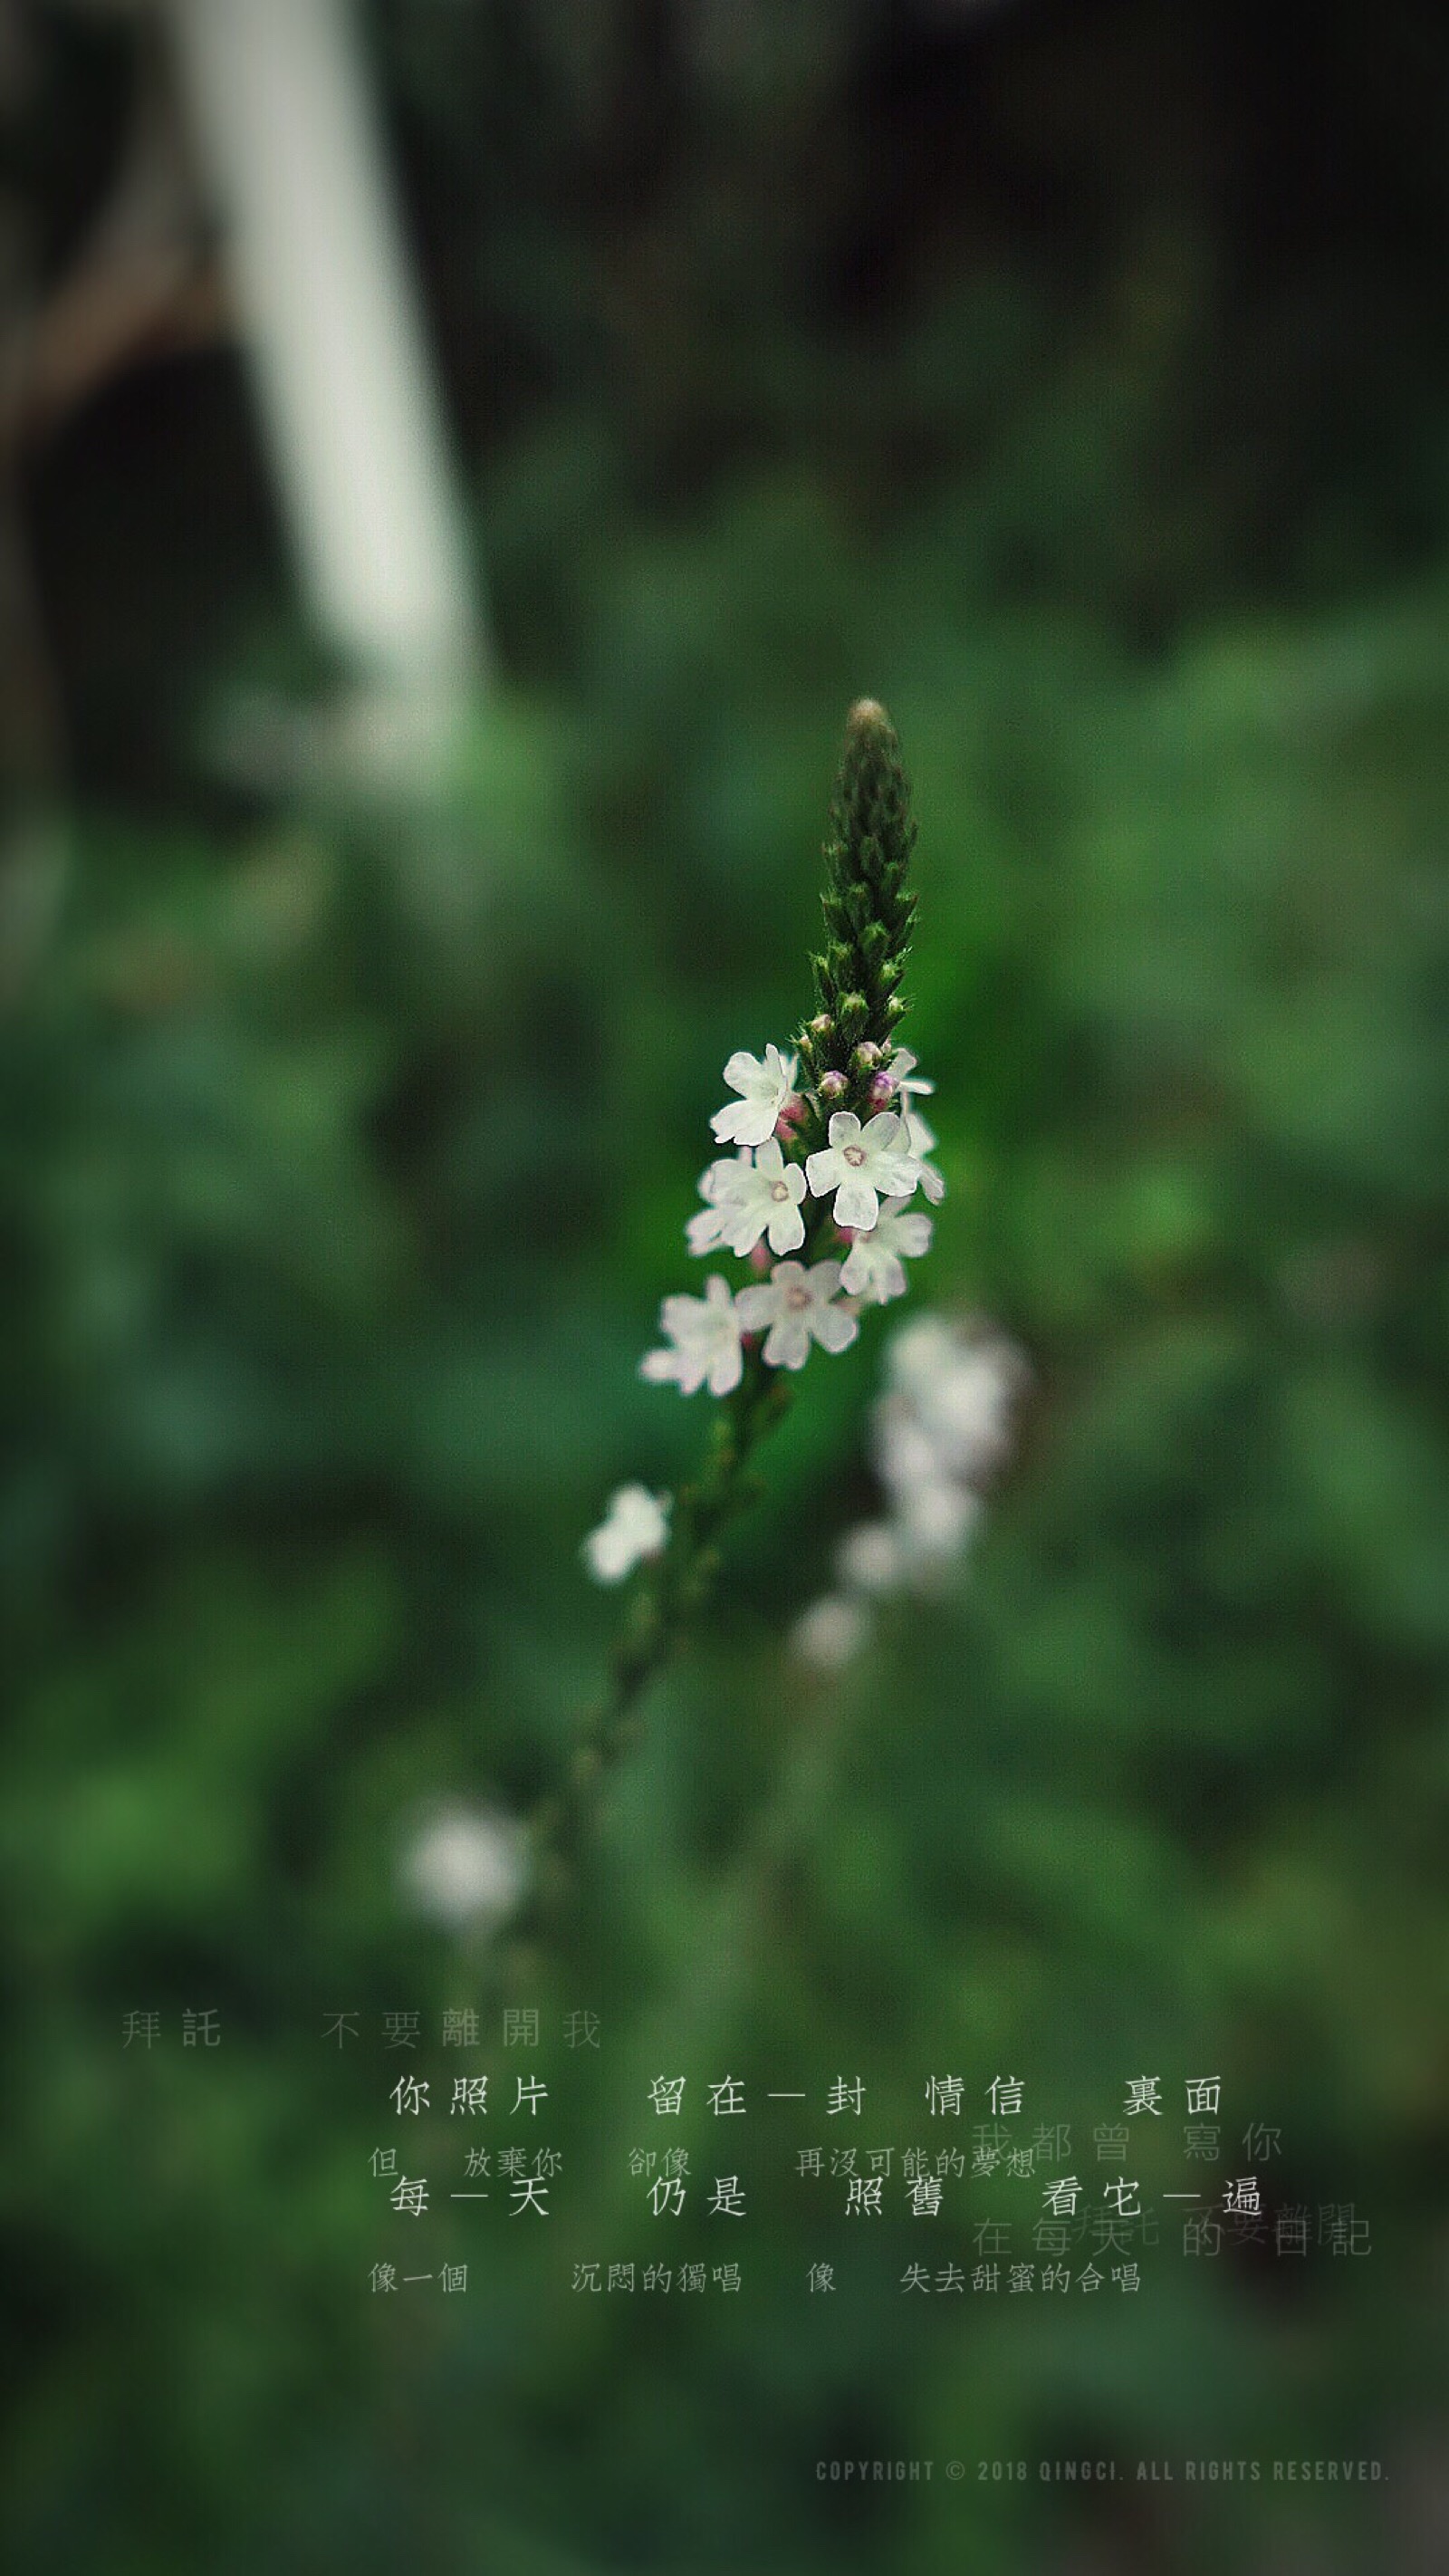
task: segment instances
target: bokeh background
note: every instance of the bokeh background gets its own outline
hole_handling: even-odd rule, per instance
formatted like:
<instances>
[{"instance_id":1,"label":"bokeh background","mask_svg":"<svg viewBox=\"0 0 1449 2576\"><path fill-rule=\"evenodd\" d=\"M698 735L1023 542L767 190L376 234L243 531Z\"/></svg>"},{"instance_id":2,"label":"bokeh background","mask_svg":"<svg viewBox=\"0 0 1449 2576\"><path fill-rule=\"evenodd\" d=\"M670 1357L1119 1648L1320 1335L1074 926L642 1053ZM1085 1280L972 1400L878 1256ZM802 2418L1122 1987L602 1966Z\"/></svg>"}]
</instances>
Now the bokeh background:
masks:
<instances>
[{"instance_id":1,"label":"bokeh background","mask_svg":"<svg viewBox=\"0 0 1449 2576\"><path fill-rule=\"evenodd\" d=\"M0 40L6 2373L1 2511L9 2565L110 2575L499 2570L499 2576L750 2569L1337 2576L1449 2557L1445 1235L1449 1233L1449 29L1434 0L176 0L171 8L10 5ZM636 1378L661 1294L692 1283L682 1249L730 1048L785 1038L806 1004L818 849L847 704L884 698L905 743L922 825L912 1038L951 1186L915 1300L986 1314L1030 1355L1010 1463L966 1563L838 1672L807 1667L787 1643L845 1528L875 1509L865 1428L880 1331L809 1369L704 1636L654 1696L580 1907L510 1998L540 2009L540 2043L499 2056L497 1945L427 1912L406 1854L436 1810L520 1816L555 1777L597 1688L618 1604L589 1587L577 1555L611 1487L674 1482L696 1458L706 1405ZM812 2111L736 2124L752 2199L736 2243L702 2214L651 2219L630 2151L659 2147L644 2088L667 2073L822 2089L864 2077L860 2146L937 2144L920 2100L927 2073L1027 2085L1028 2117L1073 2125L1073 2169L1096 2191L1093 2125L1158 2071L1171 2109L1128 2167L1146 2192L1182 2181L1180 2085L1221 2076L1225 2155L1279 2124L1283 2201L1354 2205L1373 2231L1366 2259L1174 2253L1170 2229L1136 2296L903 2296L927 2228L845 2223L842 2186L792 2171L796 2144L836 2142ZM538 2137L564 2155L549 2228L450 2203L414 2228L467 2294L377 2297L369 2277L415 2222L393 2215L371 2165L400 2063L449 2078L444 2008L480 2007L501 2103L521 2066L554 2088ZM736 2297L573 2293L579 2259L741 2261ZM1381 2460L1366 2490L1183 2483L1186 2458ZM980 2217L1035 2214L1039 2185L948 2185L929 2260L972 2264ZM933 2456L931 2484L834 2486L822 2459ZM1044 2486L1043 2457L1119 2463L1115 2485ZM1024 2459L1025 2482L943 2477L946 2459ZM382 2014L421 2015L416 2061L382 2048ZM563 2014L600 2016L586 2064L559 2042ZM181 2012L219 2012L222 2045L181 2046ZM678 2136L702 2178L724 2168L694 2115ZM405 2169L449 2175L446 2122ZM160 2015L154 2047L123 2045L123 2015ZM1139 2457L1179 2464L1166 2485L1131 2477ZM839 2288L812 2296L808 2266L834 2260Z\"/></svg>"}]
</instances>

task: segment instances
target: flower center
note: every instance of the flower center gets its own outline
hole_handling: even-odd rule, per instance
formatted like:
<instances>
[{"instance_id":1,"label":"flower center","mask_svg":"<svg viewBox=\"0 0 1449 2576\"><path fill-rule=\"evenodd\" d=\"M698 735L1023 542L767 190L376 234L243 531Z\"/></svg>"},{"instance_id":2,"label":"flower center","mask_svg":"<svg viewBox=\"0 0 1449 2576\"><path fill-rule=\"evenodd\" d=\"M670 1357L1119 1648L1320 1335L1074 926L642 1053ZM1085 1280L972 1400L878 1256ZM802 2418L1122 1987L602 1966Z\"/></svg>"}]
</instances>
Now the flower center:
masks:
<instances>
[{"instance_id":1,"label":"flower center","mask_svg":"<svg viewBox=\"0 0 1449 2576\"><path fill-rule=\"evenodd\" d=\"M788 1188L783 1179L778 1179L772 1184L770 1192L772 1200L779 1202L787 1200L789 1195Z\"/></svg>"},{"instance_id":2,"label":"flower center","mask_svg":"<svg viewBox=\"0 0 1449 2576\"><path fill-rule=\"evenodd\" d=\"M807 1287L802 1283L791 1283L785 1290L785 1304L794 1311L802 1311L810 1305L811 1297Z\"/></svg>"},{"instance_id":3,"label":"flower center","mask_svg":"<svg viewBox=\"0 0 1449 2576\"><path fill-rule=\"evenodd\" d=\"M860 1168L866 1161L866 1155L863 1147L856 1145L848 1145L843 1150L843 1159L853 1167Z\"/></svg>"}]
</instances>

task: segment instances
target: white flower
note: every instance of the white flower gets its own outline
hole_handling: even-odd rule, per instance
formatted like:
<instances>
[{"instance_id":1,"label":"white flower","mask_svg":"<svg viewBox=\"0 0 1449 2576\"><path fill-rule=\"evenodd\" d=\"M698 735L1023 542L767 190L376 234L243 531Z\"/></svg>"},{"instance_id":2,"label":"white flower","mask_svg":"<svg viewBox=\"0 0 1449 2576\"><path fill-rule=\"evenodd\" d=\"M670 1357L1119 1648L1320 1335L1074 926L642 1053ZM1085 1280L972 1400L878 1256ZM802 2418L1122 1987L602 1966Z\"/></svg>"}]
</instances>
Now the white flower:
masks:
<instances>
[{"instance_id":1,"label":"white flower","mask_svg":"<svg viewBox=\"0 0 1449 2576\"><path fill-rule=\"evenodd\" d=\"M798 1070L795 1055L785 1056L771 1043L760 1060L743 1050L733 1053L724 1067L724 1079L730 1088L743 1096L737 1101L728 1103L711 1118L711 1130L718 1142L747 1146L762 1145L771 1137L780 1114L792 1092Z\"/></svg>"},{"instance_id":2,"label":"white flower","mask_svg":"<svg viewBox=\"0 0 1449 2576\"><path fill-rule=\"evenodd\" d=\"M863 1297L867 1302L883 1303L907 1293L907 1282L902 1257L917 1257L928 1251L933 1231L933 1220L918 1212L910 1213L904 1201L884 1200L874 1229L855 1240L843 1266L842 1286L847 1294Z\"/></svg>"},{"instance_id":3,"label":"white flower","mask_svg":"<svg viewBox=\"0 0 1449 2576\"><path fill-rule=\"evenodd\" d=\"M690 1221L686 1229L691 1251L702 1255L725 1243L742 1258L765 1236L776 1256L796 1251L804 1241L804 1222L798 1210L806 1192L805 1174L798 1165L785 1163L779 1142L772 1138L752 1152L747 1148L732 1160L714 1163L700 1179L701 1194L709 1204Z\"/></svg>"},{"instance_id":4,"label":"white flower","mask_svg":"<svg viewBox=\"0 0 1449 2576\"><path fill-rule=\"evenodd\" d=\"M837 1593L820 1596L797 1620L789 1636L792 1649L801 1660L823 1670L835 1671L852 1660L869 1638L870 1618L861 1604Z\"/></svg>"},{"instance_id":5,"label":"white flower","mask_svg":"<svg viewBox=\"0 0 1449 2576\"><path fill-rule=\"evenodd\" d=\"M915 1414L905 1398L894 1394L877 1405L874 1429L874 1465L890 1501L890 1527L898 1549L901 1580L909 1582L950 1561L962 1552L984 1513L981 1498L943 1456L930 1427Z\"/></svg>"},{"instance_id":6,"label":"white flower","mask_svg":"<svg viewBox=\"0 0 1449 2576\"><path fill-rule=\"evenodd\" d=\"M457 1930L501 1922L515 1907L527 1883L526 1836L516 1821L490 1810L457 1807L440 1810L420 1828L401 1858L400 1875L404 1889L418 1910Z\"/></svg>"},{"instance_id":7,"label":"white flower","mask_svg":"<svg viewBox=\"0 0 1449 2576\"><path fill-rule=\"evenodd\" d=\"M933 1131L913 1106L917 1097L934 1095L935 1083L916 1074L917 1059L911 1049L897 1048L892 1055L887 1071L899 1103L899 1111L905 1122L908 1134L908 1150L919 1158L934 1150L937 1140Z\"/></svg>"},{"instance_id":8,"label":"white flower","mask_svg":"<svg viewBox=\"0 0 1449 2576\"><path fill-rule=\"evenodd\" d=\"M842 1352L857 1336L860 1326L854 1309L845 1303L835 1303L842 1271L839 1260L816 1261L809 1269L792 1260L775 1264L769 1283L742 1288L735 1301L736 1312L746 1332L769 1327L762 1354L767 1365L797 1370L805 1365L812 1338L830 1353Z\"/></svg>"},{"instance_id":9,"label":"white flower","mask_svg":"<svg viewBox=\"0 0 1449 2576\"><path fill-rule=\"evenodd\" d=\"M660 1556L667 1545L670 1496L652 1494L636 1483L619 1487L612 1496L604 1519L583 1542L582 1552L591 1574L602 1585L622 1582L640 1562Z\"/></svg>"},{"instance_id":10,"label":"white flower","mask_svg":"<svg viewBox=\"0 0 1449 2576\"><path fill-rule=\"evenodd\" d=\"M953 1325L939 1317L921 1316L893 1335L886 1362L894 1395L881 1410L887 1437L907 1414L943 1470L974 1485L998 1466L1010 1446L1013 1408L1029 1375L1022 1352L1004 1335L988 1325Z\"/></svg>"},{"instance_id":11,"label":"white flower","mask_svg":"<svg viewBox=\"0 0 1449 2576\"><path fill-rule=\"evenodd\" d=\"M652 1383L677 1382L683 1394L692 1394L707 1382L712 1395L723 1396L733 1391L742 1378L741 1323L727 1282L717 1274L707 1279L704 1299L679 1294L665 1298L661 1307L661 1329L674 1347L649 1351L640 1364L640 1374Z\"/></svg>"},{"instance_id":12,"label":"white flower","mask_svg":"<svg viewBox=\"0 0 1449 2576\"><path fill-rule=\"evenodd\" d=\"M858 1524L841 1538L836 1554L836 1571L841 1582L850 1592L887 1593L901 1583L905 1569L899 1538L891 1521Z\"/></svg>"},{"instance_id":13,"label":"white flower","mask_svg":"<svg viewBox=\"0 0 1449 2576\"><path fill-rule=\"evenodd\" d=\"M943 1475L919 1482L899 1503L899 1526L905 1556L917 1566L945 1563L961 1554L983 1518L985 1506L979 1494Z\"/></svg>"},{"instance_id":14,"label":"white flower","mask_svg":"<svg viewBox=\"0 0 1449 2576\"><path fill-rule=\"evenodd\" d=\"M810 1155L806 1166L811 1194L822 1198L835 1191L834 1218L838 1225L867 1233L877 1224L880 1194L899 1199L909 1199L923 1175L923 1165L908 1151L905 1123L895 1112L883 1111L872 1117L864 1128L855 1113L838 1111L829 1118L829 1148Z\"/></svg>"},{"instance_id":15,"label":"white flower","mask_svg":"<svg viewBox=\"0 0 1449 2576\"><path fill-rule=\"evenodd\" d=\"M1013 1408L1030 1375L1024 1355L1005 1335L983 1320L960 1323L926 1314L892 1335L887 1350L888 1391L872 1410L872 1455L875 1472L887 1495L889 1518L847 1533L837 1553L837 1577L849 1593L885 1592L902 1585L928 1592L970 1545L984 1516L983 1488L1011 1445Z\"/></svg>"},{"instance_id":16,"label":"white flower","mask_svg":"<svg viewBox=\"0 0 1449 2576\"><path fill-rule=\"evenodd\" d=\"M919 1313L891 1332L885 1348L885 1371L892 1388L916 1403L929 1402L963 1346L961 1327L938 1313Z\"/></svg>"},{"instance_id":17,"label":"white flower","mask_svg":"<svg viewBox=\"0 0 1449 2576\"><path fill-rule=\"evenodd\" d=\"M893 1507L899 1513L908 1508L911 1494L949 1474L948 1466L932 1433L908 1399L896 1394L879 1400L873 1417L873 1460L878 1478L891 1498Z\"/></svg>"}]
</instances>

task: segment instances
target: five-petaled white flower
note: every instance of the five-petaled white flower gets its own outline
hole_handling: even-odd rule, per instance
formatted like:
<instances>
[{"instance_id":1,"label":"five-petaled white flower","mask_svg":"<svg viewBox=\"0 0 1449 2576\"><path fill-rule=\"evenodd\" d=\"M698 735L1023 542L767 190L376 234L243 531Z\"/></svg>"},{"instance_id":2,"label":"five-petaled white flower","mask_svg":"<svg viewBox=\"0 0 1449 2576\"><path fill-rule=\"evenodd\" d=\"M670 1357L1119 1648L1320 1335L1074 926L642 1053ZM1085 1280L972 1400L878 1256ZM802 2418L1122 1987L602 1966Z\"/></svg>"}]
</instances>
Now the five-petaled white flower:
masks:
<instances>
[{"instance_id":1,"label":"five-petaled white flower","mask_svg":"<svg viewBox=\"0 0 1449 2576\"><path fill-rule=\"evenodd\" d=\"M769 1283L742 1288L735 1301L736 1312L746 1332L769 1327L762 1354L767 1365L797 1370L805 1365L812 1339L830 1353L842 1352L856 1337L860 1328L856 1311L844 1302L836 1302L842 1264L834 1259L813 1263L808 1270L802 1264L788 1260L774 1265Z\"/></svg>"},{"instance_id":2,"label":"five-petaled white flower","mask_svg":"<svg viewBox=\"0 0 1449 2576\"><path fill-rule=\"evenodd\" d=\"M760 1060L743 1050L734 1052L724 1066L724 1081L743 1097L727 1104L710 1119L716 1141L750 1147L764 1144L773 1134L776 1123L793 1090L797 1068L797 1057L784 1055L771 1043Z\"/></svg>"},{"instance_id":3,"label":"five-petaled white flower","mask_svg":"<svg viewBox=\"0 0 1449 2576\"><path fill-rule=\"evenodd\" d=\"M737 1256L746 1257L765 1236L777 1257L797 1250L804 1241L804 1222L799 1212L806 1191L805 1174L798 1165L785 1163L780 1144L772 1138L752 1152L748 1148L733 1160L714 1163L701 1178L700 1190L708 1205L689 1221L686 1231L691 1251L703 1255L725 1242Z\"/></svg>"},{"instance_id":4,"label":"five-petaled white flower","mask_svg":"<svg viewBox=\"0 0 1449 2576\"><path fill-rule=\"evenodd\" d=\"M878 1223L880 1196L908 1199L925 1176L922 1164L909 1150L906 1123L896 1112L884 1111L872 1117L863 1129L856 1113L838 1111L829 1118L829 1147L808 1156L807 1172L811 1194L822 1198L835 1191L834 1217L837 1225L867 1233Z\"/></svg>"},{"instance_id":5,"label":"five-petaled white flower","mask_svg":"<svg viewBox=\"0 0 1449 2576\"><path fill-rule=\"evenodd\" d=\"M611 1497L605 1517L583 1542L582 1552L590 1572L599 1583L614 1584L623 1581L640 1562L660 1556L667 1545L670 1496L652 1494L639 1483L619 1487Z\"/></svg>"},{"instance_id":6,"label":"five-petaled white flower","mask_svg":"<svg viewBox=\"0 0 1449 2576\"><path fill-rule=\"evenodd\" d=\"M640 1375L654 1383L677 1382L682 1393L691 1394L707 1383L711 1393L719 1398L732 1392L742 1378L741 1320L726 1280L716 1274L707 1279L704 1299L675 1294L662 1300L661 1329L674 1347L649 1351L640 1363Z\"/></svg>"},{"instance_id":7,"label":"five-petaled white flower","mask_svg":"<svg viewBox=\"0 0 1449 2576\"><path fill-rule=\"evenodd\" d=\"M933 1095L936 1087L933 1081L917 1076L917 1059L911 1050L897 1047L892 1055L887 1072L908 1132L908 1150L919 1158L934 1150L937 1140L935 1134L915 1106L916 1098Z\"/></svg>"},{"instance_id":8,"label":"five-petaled white flower","mask_svg":"<svg viewBox=\"0 0 1449 2576\"><path fill-rule=\"evenodd\" d=\"M904 1201L883 1200L876 1226L853 1243L842 1270L842 1287L848 1295L863 1297L868 1302L884 1303L905 1294L908 1285L902 1257L917 1257L929 1250L934 1222L922 1213L909 1211Z\"/></svg>"}]
</instances>

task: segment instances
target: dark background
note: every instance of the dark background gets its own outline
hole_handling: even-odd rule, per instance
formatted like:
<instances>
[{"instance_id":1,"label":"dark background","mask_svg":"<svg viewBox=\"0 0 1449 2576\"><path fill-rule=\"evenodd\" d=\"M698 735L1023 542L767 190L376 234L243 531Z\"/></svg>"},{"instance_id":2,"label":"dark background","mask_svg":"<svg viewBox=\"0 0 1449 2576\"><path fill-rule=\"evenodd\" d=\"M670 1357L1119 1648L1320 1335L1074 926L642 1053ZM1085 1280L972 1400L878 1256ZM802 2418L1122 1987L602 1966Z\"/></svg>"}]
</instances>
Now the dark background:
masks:
<instances>
[{"instance_id":1,"label":"dark background","mask_svg":"<svg viewBox=\"0 0 1449 2576\"><path fill-rule=\"evenodd\" d=\"M462 759L409 792L371 793L324 763L235 754L238 708L321 723L345 677L309 629L225 295L118 336L65 395L25 392L37 320L65 285L114 186L154 34L128 14L19 9L5 32L4 2508L11 2564L40 2571L1235 2568L1250 2576L1443 2565L1446 2537L1449 26L1438 7L395 0L367 16L368 47L476 550L499 677L477 693ZM555 1775L598 1683L618 1609L578 1564L609 1490L696 1458L708 1399L685 1405L636 1379L659 1297L691 1280L680 1237L732 1048L785 1039L806 1005L819 844L847 704L879 695L899 725L922 820L911 1042L933 1076L948 1184L920 1306L987 1311L1034 1371L1014 1457L961 1577L836 1678L784 1650L834 1546L874 1506L865 1417L879 1332L815 1362L735 1543L709 1631L652 1700L645 1741L620 1773L583 1917L531 1965L537 2058L494 2057L551 2080L563 2166L550 2233L473 2210L417 2229L431 2263L467 2259L467 2297L369 2289L397 2218L368 2160L398 2124L381 2015L498 2000L492 1956L421 1918L398 1875L428 1800L525 1813ZM1161 2245L1138 2295L903 2297L924 2229L895 2210L862 2245L786 2145L832 2141L749 2128L744 2290L694 2300L571 2290L574 2260L721 2259L700 2191L683 2221L652 2221L627 2165L657 2072L760 2087L865 2077L861 2145L926 2143L925 2076L1019 2075L1086 2177L1092 2127L1156 2070L1172 2109L1139 2147L1145 2190L1180 2181L1181 2081L1219 2073L1223 2180L1242 2131L1281 2126L1276 2201L1355 2204L1372 2254L1300 2261ZM1186 2458L1376 2458L1383 2483L1344 2489L1183 2482ZM930 2227L929 2260L974 2263L973 2221L1037 2206L1034 2185L957 2186ZM931 2483L846 2500L824 2458L934 2456ZM1102 2491L1043 2487L1040 2458L1116 2460ZM1024 2458L1026 2484L944 2483L946 2459ZM587 2067L558 2044L563 2012L602 2018ZM180 2045L185 2008L220 2011L223 2044ZM162 2015L149 2052L122 2046L123 2014ZM338 2053L320 2033L340 2007L363 2035Z\"/></svg>"}]
</instances>

